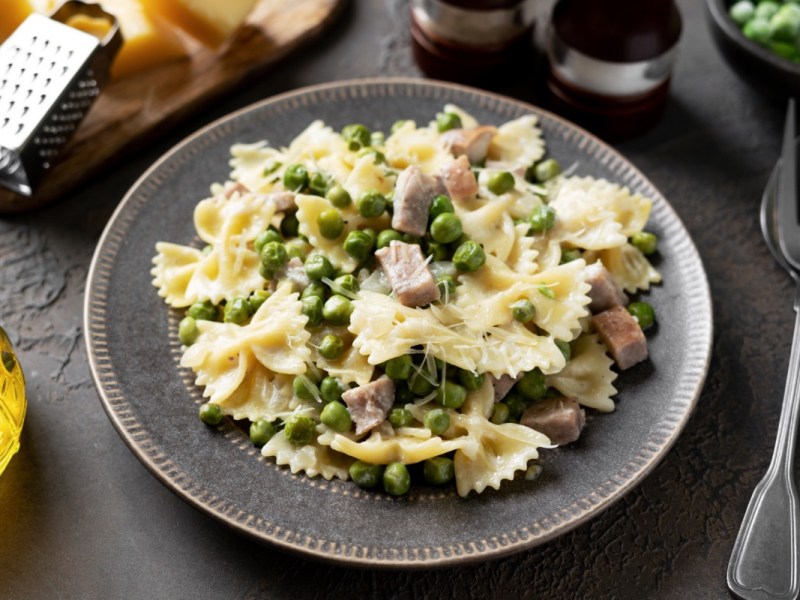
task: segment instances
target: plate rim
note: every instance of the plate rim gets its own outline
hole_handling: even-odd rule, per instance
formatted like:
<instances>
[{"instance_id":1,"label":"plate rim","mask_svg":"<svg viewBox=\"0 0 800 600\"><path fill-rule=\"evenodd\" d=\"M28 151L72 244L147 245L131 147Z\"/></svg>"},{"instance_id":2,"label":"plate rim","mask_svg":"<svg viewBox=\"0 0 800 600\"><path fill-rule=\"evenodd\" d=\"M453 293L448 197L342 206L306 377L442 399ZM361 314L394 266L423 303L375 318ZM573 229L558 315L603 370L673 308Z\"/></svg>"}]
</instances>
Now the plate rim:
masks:
<instances>
[{"instance_id":1,"label":"plate rim","mask_svg":"<svg viewBox=\"0 0 800 600\"><path fill-rule=\"evenodd\" d=\"M707 377L713 346L713 307L708 279L701 257L683 221L666 198L632 162L601 139L577 125L541 107L489 91L442 81L404 77L372 77L334 81L295 89L256 102L216 119L183 139L158 158L130 187L110 217L97 243L87 275L83 309L84 339L91 374L101 404L116 431L137 459L171 491L189 504L249 538L302 557L348 566L375 568L437 568L495 559L538 546L561 536L604 512L642 482L665 457L683 431L696 407ZM225 504L193 494L194 486L178 480L175 469L170 470L170 458L154 445L145 445L137 438L136 417L125 411L127 403L124 397L114 397L112 387L117 385L113 372L102 364L106 343L97 336L95 313L104 303L96 298L98 288L103 289L103 252L135 195L151 181L155 172L188 146L239 117L292 98L339 88L375 87L391 85L442 88L448 91L468 94L511 105L530 113L543 116L586 138L614 160L622 163L646 187L652 190L672 224L682 232L685 251L693 254L703 284L693 300L702 310L701 320L708 326L703 332L705 343L699 350L703 364L693 364L697 381L688 393L687 406L657 449L649 448L650 455L642 464L629 459L624 472L618 473L612 488L605 493L577 500L560 514L543 516L538 523L530 523L523 529L527 530L554 516L556 525L538 528L537 533L516 531L516 540L492 544L485 539L482 550L473 543L457 543L464 550L431 554L432 548L404 548L404 553L390 548L355 546L348 553L325 551L325 546L343 546L320 538L304 545L295 542L287 532L280 536L257 530L240 514L227 512Z\"/></svg>"}]
</instances>

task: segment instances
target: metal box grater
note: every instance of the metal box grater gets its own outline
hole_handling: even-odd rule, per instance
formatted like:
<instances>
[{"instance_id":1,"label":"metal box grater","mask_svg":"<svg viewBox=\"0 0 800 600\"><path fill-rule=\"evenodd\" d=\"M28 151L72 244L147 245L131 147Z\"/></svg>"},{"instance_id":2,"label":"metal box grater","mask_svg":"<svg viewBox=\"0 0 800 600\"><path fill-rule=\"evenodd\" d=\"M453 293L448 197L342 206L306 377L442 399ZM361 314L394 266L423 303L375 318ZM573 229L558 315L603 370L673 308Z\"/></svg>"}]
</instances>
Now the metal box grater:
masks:
<instances>
[{"instance_id":1,"label":"metal box grater","mask_svg":"<svg viewBox=\"0 0 800 600\"><path fill-rule=\"evenodd\" d=\"M116 19L98 5L71 0L61 5L50 17L35 14L28 17L0 48L0 185L27 196L32 195L37 185L52 166L57 156L81 122L96 98L107 78L111 64L123 42ZM65 24L71 16L80 15L108 20L111 28L103 40Z\"/></svg>"}]
</instances>

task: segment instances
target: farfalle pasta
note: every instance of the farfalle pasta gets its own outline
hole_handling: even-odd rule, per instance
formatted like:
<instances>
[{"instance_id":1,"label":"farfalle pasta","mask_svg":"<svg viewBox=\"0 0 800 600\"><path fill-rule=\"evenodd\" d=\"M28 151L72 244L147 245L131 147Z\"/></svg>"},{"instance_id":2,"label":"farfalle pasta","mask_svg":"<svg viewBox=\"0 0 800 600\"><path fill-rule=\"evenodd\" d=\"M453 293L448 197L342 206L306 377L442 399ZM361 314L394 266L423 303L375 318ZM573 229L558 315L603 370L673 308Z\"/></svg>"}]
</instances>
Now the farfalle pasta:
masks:
<instances>
[{"instance_id":1,"label":"farfalle pasta","mask_svg":"<svg viewBox=\"0 0 800 600\"><path fill-rule=\"evenodd\" d=\"M647 257L656 250L656 236L644 230L652 202L614 183L595 178L562 175L557 162L545 156L545 141L533 114L497 126L482 124L458 106L448 105L426 126L400 119L387 135L354 123L338 130L315 120L284 148L260 140L233 146L230 181L211 185L211 197L199 201L193 215L197 239L158 242L152 265L153 284L170 308L184 312L177 333L183 346L180 366L192 370L206 400L200 411L201 420L213 426L226 416L243 425L262 454L295 473L346 480L398 496L408 491L412 474L428 485L454 484L460 496L493 488L529 469L542 450L575 442L585 424L585 409L613 413L616 373L647 358L645 331L655 320L652 306L627 295L644 292L662 279Z\"/></svg>"}]
</instances>

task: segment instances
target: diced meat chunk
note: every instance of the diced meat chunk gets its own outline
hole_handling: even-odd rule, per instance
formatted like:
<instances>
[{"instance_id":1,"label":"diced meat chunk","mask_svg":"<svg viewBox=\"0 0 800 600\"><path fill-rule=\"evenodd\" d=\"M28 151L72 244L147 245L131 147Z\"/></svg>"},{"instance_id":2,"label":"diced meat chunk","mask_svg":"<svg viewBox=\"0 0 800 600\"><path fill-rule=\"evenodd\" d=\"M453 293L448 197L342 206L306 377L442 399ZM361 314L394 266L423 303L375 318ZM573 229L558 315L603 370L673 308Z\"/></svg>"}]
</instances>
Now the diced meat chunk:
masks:
<instances>
[{"instance_id":1,"label":"diced meat chunk","mask_svg":"<svg viewBox=\"0 0 800 600\"><path fill-rule=\"evenodd\" d=\"M245 185L239 182L227 182L224 187L224 191L223 193L226 198L229 199L235 194L243 195L251 192Z\"/></svg>"},{"instance_id":2,"label":"diced meat chunk","mask_svg":"<svg viewBox=\"0 0 800 600\"><path fill-rule=\"evenodd\" d=\"M420 237L426 234L429 211L432 199L436 192L438 186L436 180L432 177L423 173L419 167L413 165L406 168L398 177L394 194L392 225L393 229L412 235Z\"/></svg>"},{"instance_id":3,"label":"diced meat chunk","mask_svg":"<svg viewBox=\"0 0 800 600\"><path fill-rule=\"evenodd\" d=\"M277 212L295 211L297 209L296 200L296 195L294 192L284 191L272 192L264 195L268 201L272 201L275 205Z\"/></svg>"},{"instance_id":4,"label":"diced meat chunk","mask_svg":"<svg viewBox=\"0 0 800 600\"><path fill-rule=\"evenodd\" d=\"M494 388L494 399L495 403L502 401L517 382L524 376L521 374L516 377L507 374L503 374L500 378L496 378L490 375L492 384Z\"/></svg>"},{"instance_id":5,"label":"diced meat chunk","mask_svg":"<svg viewBox=\"0 0 800 600\"><path fill-rule=\"evenodd\" d=\"M490 144L492 139L498 130L492 126L480 126L470 129L453 129L446 132L440 138L441 144L452 153L454 157L466 156L471 164L475 164L482 163L487 157Z\"/></svg>"},{"instance_id":6,"label":"diced meat chunk","mask_svg":"<svg viewBox=\"0 0 800 600\"><path fill-rule=\"evenodd\" d=\"M356 434L359 435L370 430L384 422L389 411L393 404L395 391L393 381L386 376L369 383L346 391L342 394L342 398L349 410L352 419L356 425Z\"/></svg>"},{"instance_id":7,"label":"diced meat chunk","mask_svg":"<svg viewBox=\"0 0 800 600\"><path fill-rule=\"evenodd\" d=\"M419 245L406 243L398 241L392 241L390 245L375 252L375 255L399 302L405 306L412 307L423 306L439 299L440 292L428 267Z\"/></svg>"},{"instance_id":8,"label":"diced meat chunk","mask_svg":"<svg viewBox=\"0 0 800 600\"><path fill-rule=\"evenodd\" d=\"M520 423L545 434L553 444L564 445L575 441L579 438L581 431L585 424L585 412L574 398L559 397L539 401L527 408L521 418Z\"/></svg>"},{"instance_id":9,"label":"diced meat chunk","mask_svg":"<svg viewBox=\"0 0 800 600\"><path fill-rule=\"evenodd\" d=\"M601 312L618 305L627 306L628 300L623 290L618 287L611 274L600 261L586 266L587 279L587 283L592 287L588 294L591 301L589 305L589 309L593 314Z\"/></svg>"},{"instance_id":10,"label":"diced meat chunk","mask_svg":"<svg viewBox=\"0 0 800 600\"><path fill-rule=\"evenodd\" d=\"M292 285L293 291L300 292L310 285L310 280L305 271L304 265L301 259L297 257L293 257L284 265L283 270L286 278Z\"/></svg>"},{"instance_id":11,"label":"diced meat chunk","mask_svg":"<svg viewBox=\"0 0 800 600\"><path fill-rule=\"evenodd\" d=\"M462 200L475 196L479 190L477 181L471 169L470 163L466 156L461 156L454 161L443 166L441 170L442 177L449 196L455 201Z\"/></svg>"},{"instance_id":12,"label":"diced meat chunk","mask_svg":"<svg viewBox=\"0 0 800 600\"><path fill-rule=\"evenodd\" d=\"M624 370L648 358L648 351L646 338L634 317L623 306L615 306L594 316L592 321L597 332L619 368Z\"/></svg>"}]
</instances>

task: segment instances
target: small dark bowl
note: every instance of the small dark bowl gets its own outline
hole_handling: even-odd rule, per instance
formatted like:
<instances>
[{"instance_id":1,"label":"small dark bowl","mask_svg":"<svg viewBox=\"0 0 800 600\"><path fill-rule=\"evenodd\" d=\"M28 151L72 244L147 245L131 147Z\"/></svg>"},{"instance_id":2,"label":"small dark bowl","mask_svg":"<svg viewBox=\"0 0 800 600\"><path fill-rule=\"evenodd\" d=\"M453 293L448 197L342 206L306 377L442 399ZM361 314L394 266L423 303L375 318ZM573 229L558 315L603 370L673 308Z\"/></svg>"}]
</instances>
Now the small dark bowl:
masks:
<instances>
[{"instance_id":1,"label":"small dark bowl","mask_svg":"<svg viewBox=\"0 0 800 600\"><path fill-rule=\"evenodd\" d=\"M782 100L791 95L800 95L800 65L795 64L774 54L769 50L746 38L739 27L728 15L728 2L724 0L706 0L710 24L715 41L729 65L746 81L762 93L777 100Z\"/></svg>"}]
</instances>

